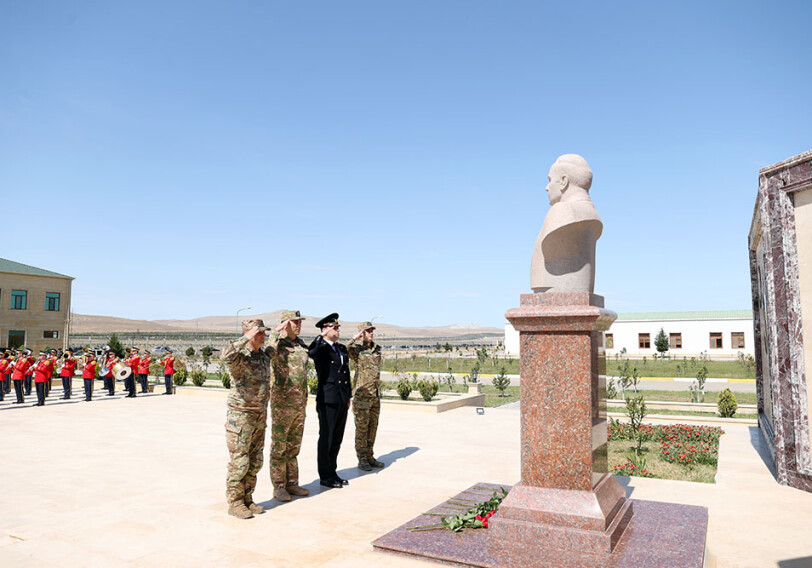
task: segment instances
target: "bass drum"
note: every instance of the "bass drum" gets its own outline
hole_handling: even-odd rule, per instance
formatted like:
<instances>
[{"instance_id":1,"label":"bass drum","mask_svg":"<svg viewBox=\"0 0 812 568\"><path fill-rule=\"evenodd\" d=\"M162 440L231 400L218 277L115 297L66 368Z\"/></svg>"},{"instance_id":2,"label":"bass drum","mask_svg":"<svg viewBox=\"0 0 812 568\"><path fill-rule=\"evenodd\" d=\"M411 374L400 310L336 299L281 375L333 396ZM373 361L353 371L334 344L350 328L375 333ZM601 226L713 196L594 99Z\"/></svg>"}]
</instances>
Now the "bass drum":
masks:
<instances>
[{"instance_id":1,"label":"bass drum","mask_svg":"<svg viewBox=\"0 0 812 568\"><path fill-rule=\"evenodd\" d=\"M115 378L119 380L124 380L129 378L132 374L132 369L125 364L121 362L117 362L112 368L112 372Z\"/></svg>"}]
</instances>

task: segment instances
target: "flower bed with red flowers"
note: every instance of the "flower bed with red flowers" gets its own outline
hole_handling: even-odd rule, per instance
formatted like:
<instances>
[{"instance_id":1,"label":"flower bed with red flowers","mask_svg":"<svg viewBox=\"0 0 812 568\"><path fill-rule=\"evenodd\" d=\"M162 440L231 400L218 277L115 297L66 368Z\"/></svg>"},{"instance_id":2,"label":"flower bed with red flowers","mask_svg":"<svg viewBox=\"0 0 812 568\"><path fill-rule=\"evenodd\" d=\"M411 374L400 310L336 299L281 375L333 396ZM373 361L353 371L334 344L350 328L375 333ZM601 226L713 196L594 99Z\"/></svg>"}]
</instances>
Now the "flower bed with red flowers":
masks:
<instances>
[{"instance_id":1,"label":"flower bed with red flowers","mask_svg":"<svg viewBox=\"0 0 812 568\"><path fill-rule=\"evenodd\" d=\"M717 465L719 440L724 431L718 427L677 424L675 425L642 425L641 430L646 441L659 441L659 452L662 459L668 462L688 466L695 464ZM627 424L623 424L613 420L609 423L608 434L608 440L612 441L633 440L632 428ZM641 476L639 468L629 468L627 464L621 464L613 469L613 474Z\"/></svg>"},{"instance_id":2,"label":"flower bed with red flowers","mask_svg":"<svg viewBox=\"0 0 812 568\"><path fill-rule=\"evenodd\" d=\"M660 442L660 454L662 458L671 463L677 463L683 465L701 464L716 465L718 461L718 450L720 437L723 433L722 429L717 427L681 425L662 426L658 438Z\"/></svg>"},{"instance_id":3,"label":"flower bed with red flowers","mask_svg":"<svg viewBox=\"0 0 812 568\"><path fill-rule=\"evenodd\" d=\"M645 467L641 468L637 467L628 457L625 462L617 465L613 468L612 473L615 475L620 475L652 478L656 476L648 471Z\"/></svg>"}]
</instances>

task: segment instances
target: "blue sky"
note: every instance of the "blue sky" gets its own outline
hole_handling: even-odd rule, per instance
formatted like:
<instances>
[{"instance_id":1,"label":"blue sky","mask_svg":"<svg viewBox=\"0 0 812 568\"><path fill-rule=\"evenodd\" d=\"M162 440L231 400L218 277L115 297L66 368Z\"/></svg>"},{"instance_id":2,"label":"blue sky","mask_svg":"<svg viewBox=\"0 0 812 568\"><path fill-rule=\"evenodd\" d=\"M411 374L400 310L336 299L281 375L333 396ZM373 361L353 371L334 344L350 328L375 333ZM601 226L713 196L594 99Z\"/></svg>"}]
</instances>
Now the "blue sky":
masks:
<instances>
[{"instance_id":1,"label":"blue sky","mask_svg":"<svg viewBox=\"0 0 812 568\"><path fill-rule=\"evenodd\" d=\"M615 311L750 308L747 238L761 168L812 148L811 3L800 1L554 3L515 1L134 2L5 0L0 5L0 192L7 204L0 230L0 256L75 276L73 308L78 313L152 319L226 315L250 304L253 313L292 308L317 316L334 310L350 321L383 315L382 322L404 325L480 324L502 326L504 313L528 290L531 250L548 208L545 191L547 169L559 154L576 152L588 159L595 174L591 194L605 227L598 245L596 290Z\"/></svg>"}]
</instances>

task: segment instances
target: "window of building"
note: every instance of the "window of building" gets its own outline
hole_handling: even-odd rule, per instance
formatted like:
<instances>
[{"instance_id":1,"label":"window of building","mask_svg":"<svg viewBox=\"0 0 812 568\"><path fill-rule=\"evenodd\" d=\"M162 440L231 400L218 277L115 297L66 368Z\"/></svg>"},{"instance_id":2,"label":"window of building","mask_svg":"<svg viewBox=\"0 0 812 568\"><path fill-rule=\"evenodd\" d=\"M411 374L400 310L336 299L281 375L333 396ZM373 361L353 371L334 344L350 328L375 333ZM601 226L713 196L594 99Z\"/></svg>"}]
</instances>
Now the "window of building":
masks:
<instances>
[{"instance_id":1,"label":"window of building","mask_svg":"<svg viewBox=\"0 0 812 568\"><path fill-rule=\"evenodd\" d=\"M12 349L17 349L25 344L25 331L13 330L8 331L8 347Z\"/></svg>"},{"instance_id":2,"label":"window of building","mask_svg":"<svg viewBox=\"0 0 812 568\"><path fill-rule=\"evenodd\" d=\"M9 308L17 310L23 310L27 309L27 291L23 290L12 290L11 295L11 304Z\"/></svg>"},{"instance_id":3,"label":"window of building","mask_svg":"<svg viewBox=\"0 0 812 568\"><path fill-rule=\"evenodd\" d=\"M43 338L46 339L57 339L59 336L59 332L55 330L53 331L44 331L43 334Z\"/></svg>"},{"instance_id":4,"label":"window of building","mask_svg":"<svg viewBox=\"0 0 812 568\"><path fill-rule=\"evenodd\" d=\"M731 345L733 349L745 349L745 343L744 332L731 332Z\"/></svg>"},{"instance_id":5,"label":"window of building","mask_svg":"<svg viewBox=\"0 0 812 568\"><path fill-rule=\"evenodd\" d=\"M60 293L46 293L46 304L45 311L60 311Z\"/></svg>"},{"instance_id":6,"label":"window of building","mask_svg":"<svg viewBox=\"0 0 812 568\"><path fill-rule=\"evenodd\" d=\"M682 349L682 340L681 333L669 333L669 349Z\"/></svg>"},{"instance_id":7,"label":"window of building","mask_svg":"<svg viewBox=\"0 0 812 568\"><path fill-rule=\"evenodd\" d=\"M709 334L710 340L710 349L721 349L723 345L722 333L712 332Z\"/></svg>"},{"instance_id":8,"label":"window of building","mask_svg":"<svg viewBox=\"0 0 812 568\"><path fill-rule=\"evenodd\" d=\"M608 333L605 336L605 345L606 349L612 349L614 348L613 335L614 334Z\"/></svg>"},{"instance_id":9,"label":"window of building","mask_svg":"<svg viewBox=\"0 0 812 568\"><path fill-rule=\"evenodd\" d=\"M638 336L639 349L650 349L650 334L646 333L639 333Z\"/></svg>"}]
</instances>

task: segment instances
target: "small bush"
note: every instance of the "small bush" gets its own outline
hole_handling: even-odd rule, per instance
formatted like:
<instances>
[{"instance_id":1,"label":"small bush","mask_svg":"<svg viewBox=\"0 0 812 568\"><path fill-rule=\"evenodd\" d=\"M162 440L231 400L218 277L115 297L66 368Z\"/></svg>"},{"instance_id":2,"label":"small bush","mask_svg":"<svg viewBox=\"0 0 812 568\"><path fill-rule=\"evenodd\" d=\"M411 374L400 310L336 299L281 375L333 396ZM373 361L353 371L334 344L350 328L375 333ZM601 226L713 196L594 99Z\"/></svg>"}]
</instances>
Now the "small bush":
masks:
<instances>
[{"instance_id":1,"label":"small bush","mask_svg":"<svg viewBox=\"0 0 812 568\"><path fill-rule=\"evenodd\" d=\"M230 389L231 383L231 377L225 365L221 363L218 366L217 375L221 382L224 388Z\"/></svg>"},{"instance_id":2,"label":"small bush","mask_svg":"<svg viewBox=\"0 0 812 568\"><path fill-rule=\"evenodd\" d=\"M178 369L175 373L173 377L173 383L178 386L185 384L187 380L188 376L188 371L184 368L182 369Z\"/></svg>"},{"instance_id":3,"label":"small bush","mask_svg":"<svg viewBox=\"0 0 812 568\"><path fill-rule=\"evenodd\" d=\"M407 377L403 377L398 381L396 389L398 394L402 400L407 400L412 391L412 381Z\"/></svg>"},{"instance_id":4,"label":"small bush","mask_svg":"<svg viewBox=\"0 0 812 568\"><path fill-rule=\"evenodd\" d=\"M444 376L443 381L449 388L449 392L454 392L454 386L456 382L456 378L453 374L449 372L448 374Z\"/></svg>"},{"instance_id":5,"label":"small bush","mask_svg":"<svg viewBox=\"0 0 812 568\"><path fill-rule=\"evenodd\" d=\"M204 384L207 378L207 373L202 369L196 369L191 372L191 377L192 382L195 386L200 387Z\"/></svg>"},{"instance_id":6,"label":"small bush","mask_svg":"<svg viewBox=\"0 0 812 568\"><path fill-rule=\"evenodd\" d=\"M729 418L734 416L738 408L738 406L733 393L728 387L719 393L718 397L717 406L720 416Z\"/></svg>"},{"instance_id":7,"label":"small bush","mask_svg":"<svg viewBox=\"0 0 812 568\"><path fill-rule=\"evenodd\" d=\"M163 377L164 373L164 367L158 362L152 362L149 366L149 375L156 377Z\"/></svg>"},{"instance_id":8,"label":"small bush","mask_svg":"<svg viewBox=\"0 0 812 568\"><path fill-rule=\"evenodd\" d=\"M618 393L614 380L610 378L607 380L606 387L607 399L617 399Z\"/></svg>"},{"instance_id":9,"label":"small bush","mask_svg":"<svg viewBox=\"0 0 812 568\"><path fill-rule=\"evenodd\" d=\"M439 385L437 381L433 379L423 379L418 381L417 386L420 393L425 402L429 402L435 396L439 389Z\"/></svg>"},{"instance_id":10,"label":"small bush","mask_svg":"<svg viewBox=\"0 0 812 568\"><path fill-rule=\"evenodd\" d=\"M312 369L308 369L307 377L307 381L309 393L314 395L317 394L318 380L316 370L311 368Z\"/></svg>"}]
</instances>

